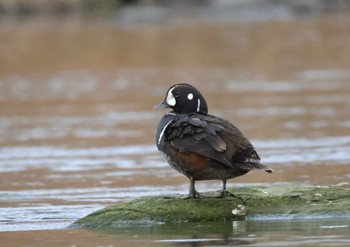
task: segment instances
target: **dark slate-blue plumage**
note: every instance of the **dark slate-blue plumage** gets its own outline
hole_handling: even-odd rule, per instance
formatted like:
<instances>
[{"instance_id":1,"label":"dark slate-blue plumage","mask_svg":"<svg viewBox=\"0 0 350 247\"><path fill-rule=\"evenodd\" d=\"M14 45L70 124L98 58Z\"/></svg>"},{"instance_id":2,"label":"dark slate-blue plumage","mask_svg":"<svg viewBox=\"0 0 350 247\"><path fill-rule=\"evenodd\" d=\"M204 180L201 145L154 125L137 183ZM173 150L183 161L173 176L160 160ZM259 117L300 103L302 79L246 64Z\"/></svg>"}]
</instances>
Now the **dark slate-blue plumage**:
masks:
<instances>
[{"instance_id":1,"label":"dark slate-blue plumage","mask_svg":"<svg viewBox=\"0 0 350 247\"><path fill-rule=\"evenodd\" d=\"M195 181L202 180L223 180L223 186L220 196L226 196L226 180L243 175L251 170L258 169L262 169L270 173L274 170L260 163L260 158L253 146L233 124L221 118L208 114L208 109L206 101L199 91L194 87L188 84L177 84L169 88L163 101L154 108L159 109L172 108L172 110L161 119L157 129L156 138L156 144L158 149L172 167L190 179L189 197L193 198L199 195L195 188Z\"/></svg>"}]
</instances>

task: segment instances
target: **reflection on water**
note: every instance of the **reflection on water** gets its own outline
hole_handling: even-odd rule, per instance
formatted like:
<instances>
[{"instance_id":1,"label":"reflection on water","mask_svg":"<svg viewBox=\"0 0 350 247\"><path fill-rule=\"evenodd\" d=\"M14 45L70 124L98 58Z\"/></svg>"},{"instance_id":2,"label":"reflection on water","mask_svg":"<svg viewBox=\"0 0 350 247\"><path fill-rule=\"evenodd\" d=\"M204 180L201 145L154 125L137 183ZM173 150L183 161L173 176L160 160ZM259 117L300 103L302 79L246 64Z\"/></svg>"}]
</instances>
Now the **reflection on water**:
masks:
<instances>
[{"instance_id":1,"label":"reflection on water","mask_svg":"<svg viewBox=\"0 0 350 247\"><path fill-rule=\"evenodd\" d=\"M254 220L227 222L199 223L193 224L189 223L169 224L163 224L147 226L140 226L117 228L99 229L95 231L74 229L68 229L64 231L41 231L23 232L20 241L15 242L23 246L46 246L52 244L59 246L131 246L176 246L279 246L348 246L350 243L348 236L350 226L348 218L343 218L334 219L310 220ZM16 236L16 232L5 232L0 235L10 243L14 242ZM59 234L60 238L55 237Z\"/></svg>"},{"instance_id":2,"label":"reflection on water","mask_svg":"<svg viewBox=\"0 0 350 247\"><path fill-rule=\"evenodd\" d=\"M210 26L173 27L169 30L163 27L144 28L138 34L137 30L91 27L75 32L59 28L56 38L72 41L68 47L59 45L57 50L52 50L53 40L47 42L49 30L31 30L39 35L33 42L31 32L22 29L17 33L0 29L2 33L9 34L7 42L11 49L0 49L0 55L7 59L0 61L0 103L0 239L7 239L10 246L27 245L46 246L54 240L63 245L83 245L87 246L128 244L138 246L142 240L148 245L238 245L257 246L324 245L330 244L349 245L349 219L291 219L251 218L246 222L230 222L201 225L159 225L146 228L116 229L102 238L100 233L72 229L60 230L80 218L111 203L140 197L187 193L188 180L170 168L159 155L154 144L154 134L157 123L164 112L155 112L151 108L161 100L169 86L176 82L189 82L197 86L207 99L211 113L224 117L233 122L252 140L264 163L269 164L276 172L270 175L257 172L229 181L229 186L245 186L251 184L281 184L286 186L296 184L335 184L350 180L350 73L342 67L350 58L343 47L348 45L348 32L343 32L344 26L334 20L326 24L321 21L304 25L291 22L279 24L273 22ZM88 38L105 37L92 51L100 50L106 59L102 59L100 54L92 54L85 62L67 59L66 52L72 50L74 57L87 53L79 41ZM37 47L29 51L18 49L11 58L9 51L23 46L21 39L32 44L48 44L55 61L48 64L46 55ZM304 53L313 39L322 40L331 29L335 32L331 39L325 39L321 54L314 50L305 58ZM114 46L112 56L105 50L116 38L125 45L130 37L143 42L129 44L136 49L127 52L123 46ZM221 182L205 181L198 184L198 191L217 190ZM319 55L333 54L340 55L331 67L325 62L318 63ZM157 50L176 38L181 36L172 49ZM286 39L283 33L287 25L291 32ZM67 236L58 240L57 233ZM300 35L311 30L311 36ZM204 42L208 36L216 39ZM187 44L198 44L195 49ZM22 242L17 242L20 231ZM143 50L148 51L140 58ZM282 62L275 57L283 57ZM14 69L13 64L21 65ZM335 41L337 48L331 46ZM43 240L39 244L35 239Z\"/></svg>"},{"instance_id":3,"label":"reflection on water","mask_svg":"<svg viewBox=\"0 0 350 247\"><path fill-rule=\"evenodd\" d=\"M186 229L192 229L188 232L178 230L184 227L183 225L158 227L166 229L157 232L164 233L171 233L177 231L181 232L181 238L170 238L159 236L163 239L153 241L159 243L185 244L185 246L192 246L196 243L200 245L223 246L230 246L234 245L245 246L294 246L298 245L305 246L305 245L332 244L339 246L346 246L350 240L343 236L350 227L348 219L343 219L339 220L332 220L314 221L298 220L290 221L286 220L276 221L272 220L268 221L241 221L214 223L208 224L185 225ZM297 232L299 236L290 236L291 231ZM320 229L328 229L328 231L320 231Z\"/></svg>"}]
</instances>

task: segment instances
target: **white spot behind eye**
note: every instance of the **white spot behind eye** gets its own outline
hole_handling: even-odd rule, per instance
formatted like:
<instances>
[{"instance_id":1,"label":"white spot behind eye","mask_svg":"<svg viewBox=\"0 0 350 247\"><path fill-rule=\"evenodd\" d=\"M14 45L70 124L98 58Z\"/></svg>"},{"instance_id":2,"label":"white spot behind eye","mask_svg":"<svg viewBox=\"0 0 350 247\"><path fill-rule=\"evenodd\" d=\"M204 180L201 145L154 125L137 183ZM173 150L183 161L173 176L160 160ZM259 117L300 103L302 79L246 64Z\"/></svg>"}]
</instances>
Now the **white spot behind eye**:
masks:
<instances>
[{"instance_id":1,"label":"white spot behind eye","mask_svg":"<svg viewBox=\"0 0 350 247\"><path fill-rule=\"evenodd\" d=\"M190 92L187 96L188 99L191 100L193 99L193 94L191 93Z\"/></svg>"},{"instance_id":2,"label":"white spot behind eye","mask_svg":"<svg viewBox=\"0 0 350 247\"><path fill-rule=\"evenodd\" d=\"M176 100L172 92L173 88L169 90L166 98L166 103L171 106L175 106L176 102Z\"/></svg>"},{"instance_id":3,"label":"white spot behind eye","mask_svg":"<svg viewBox=\"0 0 350 247\"><path fill-rule=\"evenodd\" d=\"M199 98L198 97L197 106L197 111L198 113L200 109L200 105L201 103Z\"/></svg>"}]
</instances>

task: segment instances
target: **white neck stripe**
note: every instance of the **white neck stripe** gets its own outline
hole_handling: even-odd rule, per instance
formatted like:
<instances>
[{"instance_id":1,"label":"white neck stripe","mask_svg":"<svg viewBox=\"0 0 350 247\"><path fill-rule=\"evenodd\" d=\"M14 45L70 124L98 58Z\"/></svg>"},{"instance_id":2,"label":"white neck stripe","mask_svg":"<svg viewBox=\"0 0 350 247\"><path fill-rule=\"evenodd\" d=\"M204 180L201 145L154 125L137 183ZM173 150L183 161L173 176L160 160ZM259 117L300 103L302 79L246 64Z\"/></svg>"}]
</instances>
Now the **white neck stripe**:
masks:
<instances>
[{"instance_id":1,"label":"white neck stripe","mask_svg":"<svg viewBox=\"0 0 350 247\"><path fill-rule=\"evenodd\" d=\"M158 139L158 141L157 142L159 146L160 144L160 143L164 134L165 131L167 127L173 120L170 120L163 128Z\"/></svg>"}]
</instances>

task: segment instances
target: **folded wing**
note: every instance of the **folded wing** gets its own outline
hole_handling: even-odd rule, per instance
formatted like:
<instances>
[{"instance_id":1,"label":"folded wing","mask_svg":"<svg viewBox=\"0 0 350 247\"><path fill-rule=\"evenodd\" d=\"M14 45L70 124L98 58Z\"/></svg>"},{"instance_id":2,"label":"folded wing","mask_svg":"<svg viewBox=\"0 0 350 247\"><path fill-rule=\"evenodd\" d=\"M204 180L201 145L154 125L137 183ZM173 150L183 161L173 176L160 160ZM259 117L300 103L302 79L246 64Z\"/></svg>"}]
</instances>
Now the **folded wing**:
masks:
<instances>
[{"instance_id":1,"label":"folded wing","mask_svg":"<svg viewBox=\"0 0 350 247\"><path fill-rule=\"evenodd\" d=\"M210 159L215 160L233 169L245 170L260 169L265 169L266 167L260 163L260 159L253 146L236 127L226 120L209 115L206 116L201 114L193 113L194 114L181 115L170 124L167 129L167 139L164 141L169 144L174 150L186 153L196 153L204 156Z\"/></svg>"}]
</instances>

